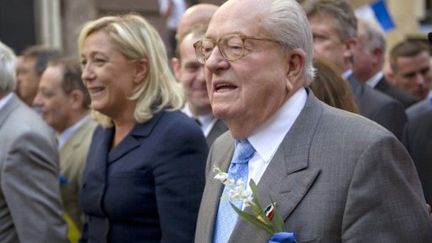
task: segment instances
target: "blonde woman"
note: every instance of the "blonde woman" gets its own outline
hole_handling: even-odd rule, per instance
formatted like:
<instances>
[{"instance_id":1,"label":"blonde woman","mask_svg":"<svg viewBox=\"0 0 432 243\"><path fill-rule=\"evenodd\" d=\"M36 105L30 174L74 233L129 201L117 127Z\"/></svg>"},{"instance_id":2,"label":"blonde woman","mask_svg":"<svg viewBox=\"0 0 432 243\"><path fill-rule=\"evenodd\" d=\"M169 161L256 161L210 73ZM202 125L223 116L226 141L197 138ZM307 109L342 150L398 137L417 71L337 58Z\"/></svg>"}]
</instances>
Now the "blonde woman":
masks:
<instances>
[{"instance_id":1,"label":"blonde woman","mask_svg":"<svg viewBox=\"0 0 432 243\"><path fill-rule=\"evenodd\" d=\"M82 28L79 38L79 49L83 72L82 77L92 99L91 106L94 118L100 123L94 134L87 161L80 196L80 205L86 217L81 242L193 242L196 218L204 183L204 170L207 153L206 142L199 127L190 119L178 111L183 105L182 93L169 68L163 42L155 29L143 18L137 15L103 17L88 23Z\"/></svg>"}]
</instances>

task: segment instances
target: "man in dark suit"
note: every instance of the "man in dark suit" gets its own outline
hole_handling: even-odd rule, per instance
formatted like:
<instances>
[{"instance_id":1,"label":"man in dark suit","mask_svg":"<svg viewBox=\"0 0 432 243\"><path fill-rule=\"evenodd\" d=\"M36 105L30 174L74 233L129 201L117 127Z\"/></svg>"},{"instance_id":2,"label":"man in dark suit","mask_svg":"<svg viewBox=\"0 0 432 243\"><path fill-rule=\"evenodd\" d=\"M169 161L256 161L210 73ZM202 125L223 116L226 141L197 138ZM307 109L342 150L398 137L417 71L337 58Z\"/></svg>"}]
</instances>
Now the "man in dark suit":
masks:
<instances>
[{"instance_id":1,"label":"man in dark suit","mask_svg":"<svg viewBox=\"0 0 432 243\"><path fill-rule=\"evenodd\" d=\"M409 118L410 118L404 130L403 142L414 161L422 184L425 197L428 204L432 204L432 127L432 100L429 94L429 97L411 107L407 112ZM428 36L430 45L432 45L432 33L429 33Z\"/></svg>"},{"instance_id":2,"label":"man in dark suit","mask_svg":"<svg viewBox=\"0 0 432 243\"><path fill-rule=\"evenodd\" d=\"M206 137L207 143L210 147L215 139L227 130L225 124L220 120L214 117L212 113L211 107L208 96L207 89L204 77L203 66L196 58L193 44L200 39L205 32L209 21L212 15L217 9L217 5L201 4L192 7L186 11L180 22L181 32L178 33L178 46L176 51L176 55L171 62L176 78L182 85L185 92L187 101L183 111L186 114L197 121ZM200 18L195 21L187 21L197 15L202 15L202 13L207 13L207 18Z\"/></svg>"},{"instance_id":3,"label":"man in dark suit","mask_svg":"<svg viewBox=\"0 0 432 243\"><path fill-rule=\"evenodd\" d=\"M402 136L402 131L407 119L403 106L396 100L370 87L358 82L352 73L352 65L354 58L354 49L357 43L357 20L351 7L345 1L318 1L317 3L307 6L306 10L313 34L315 55L325 60L332 62L338 67L343 78L349 80L360 111L360 114L378 123L386 128L399 138Z\"/></svg>"},{"instance_id":4,"label":"man in dark suit","mask_svg":"<svg viewBox=\"0 0 432 243\"><path fill-rule=\"evenodd\" d=\"M58 156L51 130L38 115L18 98L13 92L15 85L15 56L12 50L0 42L0 180L0 239L1 243L25 242L43 243L52 242L66 242L67 227L62 217L63 213L63 207L60 195L58 179Z\"/></svg>"},{"instance_id":5,"label":"man in dark suit","mask_svg":"<svg viewBox=\"0 0 432 243\"><path fill-rule=\"evenodd\" d=\"M432 82L432 70L430 61L429 46L422 41L419 40L407 39L395 45L390 52L389 61L391 69L386 74L387 79L393 84L402 89L406 92L420 100L424 99L429 95Z\"/></svg>"},{"instance_id":6,"label":"man in dark suit","mask_svg":"<svg viewBox=\"0 0 432 243\"><path fill-rule=\"evenodd\" d=\"M275 205L281 217L286 231L293 232L298 242L432 242L432 227L418 177L409 155L399 142L389 131L361 116L328 106L318 100L306 87L314 80L313 57L313 41L307 18L296 0L273 1L269 0L229 0L220 7L212 18L204 38L195 44L198 59L205 65L205 75L213 113L227 124L229 131L218 138L214 143L208 157L206 183L200 208L195 239L196 243L242 242L257 243L268 242L271 235L247 221L236 218L236 214L220 196L229 197L229 191L217 180L213 179L216 173L212 171L214 165L223 172L257 182L257 193L260 197L262 206ZM243 205L238 208L252 214L250 207ZM248 191L247 183L237 185ZM237 160L244 153L249 155Z\"/></svg>"},{"instance_id":7,"label":"man in dark suit","mask_svg":"<svg viewBox=\"0 0 432 243\"><path fill-rule=\"evenodd\" d=\"M432 95L430 95L425 99L424 99L409 107L406 111L407 117L408 115L408 120L413 120L420 116L424 113L429 111L432 110Z\"/></svg>"},{"instance_id":8,"label":"man in dark suit","mask_svg":"<svg viewBox=\"0 0 432 243\"><path fill-rule=\"evenodd\" d=\"M416 166L419 177L422 183L424 194L427 202L431 205L432 203L432 134L432 110L428 110L422 114L412 120L408 121L404 131L403 142L411 156Z\"/></svg>"},{"instance_id":9,"label":"man in dark suit","mask_svg":"<svg viewBox=\"0 0 432 243\"><path fill-rule=\"evenodd\" d=\"M418 100L404 91L390 84L389 83L384 76L382 69L383 69L385 49L386 47L385 38L383 33L369 21L363 19L359 19L358 24L358 41L354 51L353 74L358 81L384 93L398 101L406 108L417 102Z\"/></svg>"}]
</instances>

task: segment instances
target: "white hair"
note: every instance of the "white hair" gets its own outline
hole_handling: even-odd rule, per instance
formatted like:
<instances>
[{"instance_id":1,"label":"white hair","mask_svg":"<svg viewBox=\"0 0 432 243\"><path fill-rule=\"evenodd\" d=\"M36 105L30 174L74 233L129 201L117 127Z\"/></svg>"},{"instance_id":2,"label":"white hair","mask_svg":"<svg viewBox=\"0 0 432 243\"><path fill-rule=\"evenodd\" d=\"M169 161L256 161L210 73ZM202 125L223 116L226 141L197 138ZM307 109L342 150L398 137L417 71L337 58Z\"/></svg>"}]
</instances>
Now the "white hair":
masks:
<instances>
[{"instance_id":1,"label":"white hair","mask_svg":"<svg viewBox=\"0 0 432 243\"><path fill-rule=\"evenodd\" d=\"M276 0L272 2L270 13L264 19L264 28L269 31L273 38L283 44L283 47L289 50L292 49L302 49L305 53L305 66L303 72L306 81L305 86L310 84L313 80L315 75L315 70L313 66L313 39L309 24L309 22L303 9L295 0Z\"/></svg>"},{"instance_id":2,"label":"white hair","mask_svg":"<svg viewBox=\"0 0 432 243\"><path fill-rule=\"evenodd\" d=\"M16 57L12 49L10 48L0 41L0 93L7 94L11 92L15 89L16 81Z\"/></svg>"}]
</instances>

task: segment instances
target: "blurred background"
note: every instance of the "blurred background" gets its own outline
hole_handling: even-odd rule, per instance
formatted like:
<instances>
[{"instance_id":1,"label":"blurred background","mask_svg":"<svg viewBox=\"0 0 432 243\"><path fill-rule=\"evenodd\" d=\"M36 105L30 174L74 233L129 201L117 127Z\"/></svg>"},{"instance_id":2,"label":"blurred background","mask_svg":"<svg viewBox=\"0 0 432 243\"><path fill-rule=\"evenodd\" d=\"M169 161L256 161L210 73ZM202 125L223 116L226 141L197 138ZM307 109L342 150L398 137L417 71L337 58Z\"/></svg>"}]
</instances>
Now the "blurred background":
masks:
<instances>
[{"instance_id":1,"label":"blurred background","mask_svg":"<svg viewBox=\"0 0 432 243\"><path fill-rule=\"evenodd\" d=\"M77 34L82 24L89 20L108 14L119 14L131 12L136 12L146 17L159 31L167 44L167 38L165 21L159 12L158 0L12 0L0 0L0 40L10 46L19 54L25 47L37 44L60 48L67 54L77 56ZM390 30L386 31L386 36L389 49L397 42L406 38L426 39L426 33L431 31L432 17L432 0L384 0L395 26ZM364 8L376 2L376 0L347 0L353 7L363 13ZM185 1L188 6L197 3L205 3L222 4L225 0L208 0L206 1ZM302 2L314 0L298 0Z\"/></svg>"}]
</instances>

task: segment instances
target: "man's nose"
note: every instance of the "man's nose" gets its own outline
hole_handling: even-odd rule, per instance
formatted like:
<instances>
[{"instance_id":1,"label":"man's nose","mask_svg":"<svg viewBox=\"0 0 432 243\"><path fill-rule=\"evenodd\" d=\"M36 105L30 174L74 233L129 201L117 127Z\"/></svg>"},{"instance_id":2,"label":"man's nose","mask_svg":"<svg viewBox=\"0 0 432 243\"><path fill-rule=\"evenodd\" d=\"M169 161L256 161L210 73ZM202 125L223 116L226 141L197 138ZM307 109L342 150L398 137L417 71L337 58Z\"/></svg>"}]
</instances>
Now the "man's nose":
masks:
<instances>
[{"instance_id":1,"label":"man's nose","mask_svg":"<svg viewBox=\"0 0 432 243\"><path fill-rule=\"evenodd\" d=\"M229 62L225 59L220 51L219 47L216 46L212 51L210 55L207 59L204 65L210 72L214 73L221 69L223 69L229 67Z\"/></svg>"},{"instance_id":2,"label":"man's nose","mask_svg":"<svg viewBox=\"0 0 432 243\"><path fill-rule=\"evenodd\" d=\"M420 73L416 73L416 80L415 78L416 85L421 86L425 85L425 80L426 80L425 76Z\"/></svg>"}]
</instances>

